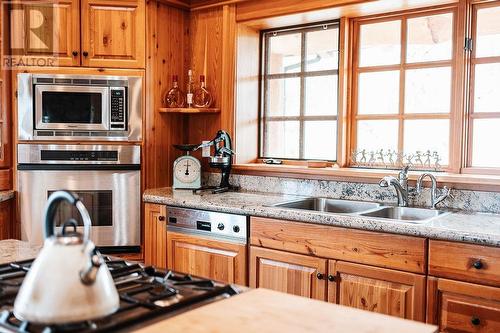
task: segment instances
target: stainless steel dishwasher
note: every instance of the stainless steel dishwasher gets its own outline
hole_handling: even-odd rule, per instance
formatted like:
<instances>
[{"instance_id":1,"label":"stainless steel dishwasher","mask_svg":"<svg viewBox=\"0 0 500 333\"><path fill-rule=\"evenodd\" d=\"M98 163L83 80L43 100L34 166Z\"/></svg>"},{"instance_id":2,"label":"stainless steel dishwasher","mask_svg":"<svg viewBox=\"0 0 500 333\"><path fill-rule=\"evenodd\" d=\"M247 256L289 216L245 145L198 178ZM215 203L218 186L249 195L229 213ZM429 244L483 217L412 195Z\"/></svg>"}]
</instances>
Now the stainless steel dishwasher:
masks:
<instances>
[{"instance_id":1,"label":"stainless steel dishwasher","mask_svg":"<svg viewBox=\"0 0 500 333\"><path fill-rule=\"evenodd\" d=\"M247 253L248 231L248 216L200 210L174 207L167 207L168 224L167 231L167 265L169 269L227 283L234 283L247 286Z\"/></svg>"}]
</instances>

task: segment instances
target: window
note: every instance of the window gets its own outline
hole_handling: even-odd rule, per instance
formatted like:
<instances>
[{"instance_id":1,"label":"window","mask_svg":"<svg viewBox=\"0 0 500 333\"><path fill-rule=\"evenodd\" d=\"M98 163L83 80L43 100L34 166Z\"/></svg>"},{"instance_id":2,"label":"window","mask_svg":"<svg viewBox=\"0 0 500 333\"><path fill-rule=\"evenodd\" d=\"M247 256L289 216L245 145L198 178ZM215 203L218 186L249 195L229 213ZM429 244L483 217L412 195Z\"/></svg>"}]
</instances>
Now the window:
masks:
<instances>
[{"instance_id":1,"label":"window","mask_svg":"<svg viewBox=\"0 0 500 333\"><path fill-rule=\"evenodd\" d=\"M456 114L453 110L454 40L454 12L447 10L394 16L387 18L368 19L356 21L355 26L356 41L353 62L353 84L352 107L353 117L351 127L352 138L351 166L396 168L408 163L414 168L437 170L445 169L450 163L450 141L453 120Z\"/></svg>"},{"instance_id":2,"label":"window","mask_svg":"<svg viewBox=\"0 0 500 333\"><path fill-rule=\"evenodd\" d=\"M339 33L338 22L330 22L325 24L296 28L268 31L262 33L263 46L262 63L262 102L260 122L261 133L260 144L260 158L298 159L304 160L315 159L335 161L337 157L338 65L339 59L338 55Z\"/></svg>"},{"instance_id":3,"label":"window","mask_svg":"<svg viewBox=\"0 0 500 333\"><path fill-rule=\"evenodd\" d=\"M500 3L496 2L473 6L471 69L469 127L469 145L468 166L484 168L500 167L500 151L495 144L500 142L500 40Z\"/></svg>"}]
</instances>

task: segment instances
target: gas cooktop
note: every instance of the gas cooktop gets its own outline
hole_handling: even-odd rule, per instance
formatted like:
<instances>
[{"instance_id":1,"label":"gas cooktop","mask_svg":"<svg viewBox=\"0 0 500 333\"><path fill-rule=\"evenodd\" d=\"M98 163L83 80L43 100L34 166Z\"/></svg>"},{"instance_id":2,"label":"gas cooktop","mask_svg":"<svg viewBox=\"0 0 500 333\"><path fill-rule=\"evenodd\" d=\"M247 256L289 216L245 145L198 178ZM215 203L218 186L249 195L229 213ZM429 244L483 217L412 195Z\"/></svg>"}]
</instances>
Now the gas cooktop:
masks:
<instances>
[{"instance_id":1,"label":"gas cooktop","mask_svg":"<svg viewBox=\"0 0 500 333\"><path fill-rule=\"evenodd\" d=\"M105 257L105 261L109 268L120 296L120 309L112 315L95 320L61 325L41 325L19 320L12 313L14 301L26 273L32 264L32 260L16 262L0 265L0 332L21 332L25 333L34 332L52 333L61 332L106 332L129 331L151 323L157 320L161 320L199 306L238 294L238 288L231 285L225 285L212 281L170 271L159 270L151 266L146 266L113 258Z\"/></svg>"}]
</instances>

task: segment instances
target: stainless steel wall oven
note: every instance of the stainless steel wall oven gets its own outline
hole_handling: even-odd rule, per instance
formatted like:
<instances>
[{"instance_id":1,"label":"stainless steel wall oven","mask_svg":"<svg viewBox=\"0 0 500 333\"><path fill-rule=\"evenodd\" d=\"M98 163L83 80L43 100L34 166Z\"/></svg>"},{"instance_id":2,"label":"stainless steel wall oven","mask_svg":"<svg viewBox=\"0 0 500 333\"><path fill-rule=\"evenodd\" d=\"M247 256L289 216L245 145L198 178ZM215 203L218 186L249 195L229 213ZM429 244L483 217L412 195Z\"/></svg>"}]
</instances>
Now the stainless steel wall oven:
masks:
<instances>
[{"instance_id":1,"label":"stainless steel wall oven","mask_svg":"<svg viewBox=\"0 0 500 333\"><path fill-rule=\"evenodd\" d=\"M131 252L139 250L141 241L140 232L141 204L140 181L140 146L132 145L74 145L18 144L18 184L21 206L21 229L22 239L34 244L42 244L43 234L42 230L44 208L48 197L53 191L64 189L76 192L80 197L90 213L92 221L91 238L102 250L108 247L112 250ZM56 222L57 227L71 216L77 216L69 205L59 209ZM83 221L77 221L80 226Z\"/></svg>"}]
</instances>

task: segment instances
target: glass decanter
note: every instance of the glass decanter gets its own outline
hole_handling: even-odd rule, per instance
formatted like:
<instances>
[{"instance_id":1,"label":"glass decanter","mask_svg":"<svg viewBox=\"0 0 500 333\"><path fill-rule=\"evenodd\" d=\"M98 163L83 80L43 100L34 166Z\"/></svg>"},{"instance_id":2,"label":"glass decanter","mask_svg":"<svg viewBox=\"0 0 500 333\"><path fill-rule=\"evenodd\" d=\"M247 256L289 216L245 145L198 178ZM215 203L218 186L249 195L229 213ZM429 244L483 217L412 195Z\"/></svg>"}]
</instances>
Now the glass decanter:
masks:
<instances>
[{"instance_id":1,"label":"glass decanter","mask_svg":"<svg viewBox=\"0 0 500 333\"><path fill-rule=\"evenodd\" d=\"M167 107L172 108L179 108L184 107L185 99L184 94L180 89L178 85L178 77L177 75L173 75L172 80L172 87L167 93L165 97L165 103Z\"/></svg>"},{"instance_id":2,"label":"glass decanter","mask_svg":"<svg viewBox=\"0 0 500 333\"><path fill-rule=\"evenodd\" d=\"M186 93L187 107L190 108L193 106L194 86L193 78L193 74L192 70L189 70L188 73L188 81L186 87Z\"/></svg>"},{"instance_id":3,"label":"glass decanter","mask_svg":"<svg viewBox=\"0 0 500 333\"><path fill-rule=\"evenodd\" d=\"M197 89L195 91L193 99L194 99L194 106L198 108L209 108L212 102L212 97L211 93L207 90L205 80L205 76L201 74L200 79L200 87Z\"/></svg>"}]
</instances>

